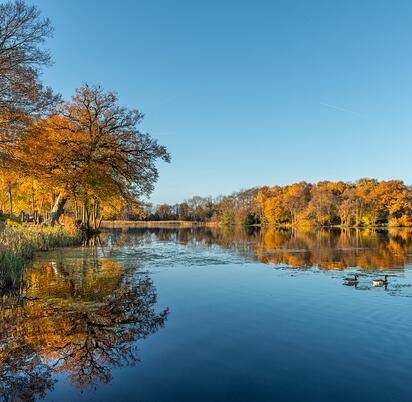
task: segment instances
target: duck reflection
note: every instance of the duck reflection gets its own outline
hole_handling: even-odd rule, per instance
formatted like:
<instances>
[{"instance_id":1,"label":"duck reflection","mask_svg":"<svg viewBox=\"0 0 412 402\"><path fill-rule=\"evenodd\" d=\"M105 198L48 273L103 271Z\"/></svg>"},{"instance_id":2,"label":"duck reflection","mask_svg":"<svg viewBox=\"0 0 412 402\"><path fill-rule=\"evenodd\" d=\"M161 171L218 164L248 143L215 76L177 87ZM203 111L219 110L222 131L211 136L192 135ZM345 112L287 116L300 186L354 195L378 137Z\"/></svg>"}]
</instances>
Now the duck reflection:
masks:
<instances>
[{"instance_id":1,"label":"duck reflection","mask_svg":"<svg viewBox=\"0 0 412 402\"><path fill-rule=\"evenodd\" d=\"M37 262L25 271L23 288L18 296L13 295L3 297L0 313L1 348L0 353L0 400L33 400L44 395L54 385L53 374L60 373L81 388L111 381L111 368L127 365L133 365L139 361L136 348L138 340L146 338L164 325L168 315L168 308L157 311L157 293L152 281L147 275L139 274L137 270L126 270L120 265L108 259L101 259L89 251L85 251L83 256L56 254L51 261Z\"/></svg>"}]
</instances>

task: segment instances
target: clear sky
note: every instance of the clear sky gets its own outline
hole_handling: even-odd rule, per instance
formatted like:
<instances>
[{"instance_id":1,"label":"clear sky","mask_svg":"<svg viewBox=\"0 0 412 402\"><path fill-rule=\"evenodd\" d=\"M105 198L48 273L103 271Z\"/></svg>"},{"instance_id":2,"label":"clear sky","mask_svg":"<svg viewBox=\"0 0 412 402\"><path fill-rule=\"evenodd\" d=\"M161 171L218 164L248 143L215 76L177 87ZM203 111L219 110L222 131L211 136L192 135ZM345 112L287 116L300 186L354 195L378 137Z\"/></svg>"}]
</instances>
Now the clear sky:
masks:
<instances>
[{"instance_id":1,"label":"clear sky","mask_svg":"<svg viewBox=\"0 0 412 402\"><path fill-rule=\"evenodd\" d=\"M352 181L362 177L385 179L397 178L412 184L412 22L412 1L346 0L279 1L203 0L38 0L33 1L55 25L54 38L48 42L56 63L44 73L44 81L67 98L85 81L116 90L123 105L138 108L146 114L142 129L150 133L169 149L172 155L172 164L159 163L160 178L150 199L155 203L180 201L193 195L213 196L259 185L287 184L298 181L339 180Z\"/></svg>"}]
</instances>

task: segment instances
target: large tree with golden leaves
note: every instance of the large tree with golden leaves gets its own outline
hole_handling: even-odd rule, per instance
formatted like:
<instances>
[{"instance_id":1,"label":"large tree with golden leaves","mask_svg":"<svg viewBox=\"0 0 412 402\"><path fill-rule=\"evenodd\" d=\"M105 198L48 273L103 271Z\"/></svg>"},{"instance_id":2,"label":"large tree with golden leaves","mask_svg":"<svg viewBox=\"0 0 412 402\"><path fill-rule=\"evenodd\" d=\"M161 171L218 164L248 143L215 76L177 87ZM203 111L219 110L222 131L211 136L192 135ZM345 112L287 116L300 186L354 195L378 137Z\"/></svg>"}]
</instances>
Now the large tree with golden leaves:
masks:
<instances>
[{"instance_id":1,"label":"large tree with golden leaves","mask_svg":"<svg viewBox=\"0 0 412 402\"><path fill-rule=\"evenodd\" d=\"M100 86L85 85L78 89L70 101L61 104L56 114L35 124L24 136L19 143L19 159L28 172L34 172L39 180L49 182L59 191L50 218L50 224L56 223L63 212L66 202L71 198L79 199L85 204L99 205L115 199L127 202L135 202L140 196L151 192L158 177L157 160L169 161L170 157L165 147L160 145L149 134L141 132L138 127L143 117L139 110L131 110L119 105L116 93L104 91Z\"/></svg>"}]
</instances>

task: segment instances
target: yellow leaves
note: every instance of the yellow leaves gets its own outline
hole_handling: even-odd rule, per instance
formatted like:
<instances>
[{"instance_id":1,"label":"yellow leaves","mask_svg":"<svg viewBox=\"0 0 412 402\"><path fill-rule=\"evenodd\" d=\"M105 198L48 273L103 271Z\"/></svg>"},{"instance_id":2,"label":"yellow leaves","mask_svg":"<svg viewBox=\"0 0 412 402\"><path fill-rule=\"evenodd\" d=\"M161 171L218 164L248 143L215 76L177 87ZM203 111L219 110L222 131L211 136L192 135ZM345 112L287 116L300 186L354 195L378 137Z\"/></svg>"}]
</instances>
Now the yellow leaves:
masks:
<instances>
[{"instance_id":1,"label":"yellow leaves","mask_svg":"<svg viewBox=\"0 0 412 402\"><path fill-rule=\"evenodd\" d=\"M111 210L119 210L127 204L134 205L141 195L146 195L151 192L158 177L157 160L170 161L170 156L165 147L160 145L149 134L140 132L138 126L144 116L137 110L119 106L116 95L98 86L90 86L86 84L77 90L71 101L60 102L53 115L46 118L34 116L30 124L16 138L12 145L7 149L10 167L8 172L0 175L6 177L10 211L22 209L26 212L29 206L34 220L38 221L38 211L42 216L49 215L48 223L54 224L64 212L64 208L71 203L75 217L79 219L79 205L82 210L82 223L89 230L91 222L96 230L100 217L101 207ZM10 183L12 173L17 174L18 180L30 180L39 184L35 186L19 186L18 197L14 201ZM3 209L7 199L0 195L0 205Z\"/></svg>"},{"instance_id":2,"label":"yellow leaves","mask_svg":"<svg viewBox=\"0 0 412 402\"><path fill-rule=\"evenodd\" d=\"M256 199L262 212L262 215L265 223L274 224L279 224L287 222L288 218L287 212L283 205L283 197L284 190L280 187L273 187L263 190L259 191Z\"/></svg>"},{"instance_id":3,"label":"yellow leaves","mask_svg":"<svg viewBox=\"0 0 412 402\"><path fill-rule=\"evenodd\" d=\"M264 204L267 197L264 191L260 190L257 195L256 200L256 201L261 208L264 208Z\"/></svg>"},{"instance_id":4,"label":"yellow leaves","mask_svg":"<svg viewBox=\"0 0 412 402\"><path fill-rule=\"evenodd\" d=\"M412 215L408 214L410 215L403 215L400 217L399 218L393 217L389 219L388 224L389 227L411 227L412 225Z\"/></svg>"},{"instance_id":5,"label":"yellow leaves","mask_svg":"<svg viewBox=\"0 0 412 402\"><path fill-rule=\"evenodd\" d=\"M282 200L279 198L269 198L264 205L264 215L266 220L271 223L281 223L286 222L288 218L286 210L283 207Z\"/></svg>"},{"instance_id":6,"label":"yellow leaves","mask_svg":"<svg viewBox=\"0 0 412 402\"><path fill-rule=\"evenodd\" d=\"M410 226L412 213L412 190L406 186L402 181L396 180L378 182L374 179L361 179L354 183L322 181L314 185L302 182L283 187L278 186L261 190L256 197L256 202L260 208L264 223L301 225L316 224L321 226L340 225L348 226L352 225L375 226L388 224L392 226Z\"/></svg>"}]
</instances>

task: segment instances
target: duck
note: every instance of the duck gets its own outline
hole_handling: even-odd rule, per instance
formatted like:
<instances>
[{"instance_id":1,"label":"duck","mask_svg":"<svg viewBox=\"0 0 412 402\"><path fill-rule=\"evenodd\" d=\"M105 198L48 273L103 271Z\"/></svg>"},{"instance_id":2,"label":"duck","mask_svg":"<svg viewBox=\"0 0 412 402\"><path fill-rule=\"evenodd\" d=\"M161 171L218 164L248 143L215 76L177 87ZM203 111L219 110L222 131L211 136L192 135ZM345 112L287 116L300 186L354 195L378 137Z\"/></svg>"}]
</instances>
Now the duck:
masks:
<instances>
[{"instance_id":1,"label":"duck","mask_svg":"<svg viewBox=\"0 0 412 402\"><path fill-rule=\"evenodd\" d=\"M384 279L374 279L372 282L373 286L375 287L379 287L384 286L388 284L388 275L386 275L385 274Z\"/></svg>"},{"instance_id":2,"label":"duck","mask_svg":"<svg viewBox=\"0 0 412 402\"><path fill-rule=\"evenodd\" d=\"M358 282L358 276L356 273L353 278L348 278L350 277L344 278L344 284L348 286L352 286L357 284Z\"/></svg>"}]
</instances>

